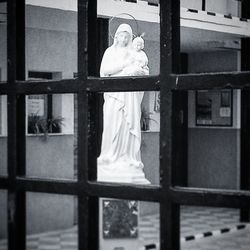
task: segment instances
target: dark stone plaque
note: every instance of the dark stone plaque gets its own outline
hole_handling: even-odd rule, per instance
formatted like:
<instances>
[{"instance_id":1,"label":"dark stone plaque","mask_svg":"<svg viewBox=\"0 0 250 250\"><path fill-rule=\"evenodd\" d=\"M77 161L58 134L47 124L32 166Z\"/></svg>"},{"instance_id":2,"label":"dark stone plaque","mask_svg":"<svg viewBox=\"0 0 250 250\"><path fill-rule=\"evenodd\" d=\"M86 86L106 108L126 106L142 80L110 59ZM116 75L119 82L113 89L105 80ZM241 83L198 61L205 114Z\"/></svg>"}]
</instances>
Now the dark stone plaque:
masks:
<instances>
[{"instance_id":1,"label":"dark stone plaque","mask_svg":"<svg viewBox=\"0 0 250 250\"><path fill-rule=\"evenodd\" d=\"M103 202L103 239L112 239L133 238L138 238L138 201L125 200L121 200L105 199Z\"/></svg>"}]
</instances>

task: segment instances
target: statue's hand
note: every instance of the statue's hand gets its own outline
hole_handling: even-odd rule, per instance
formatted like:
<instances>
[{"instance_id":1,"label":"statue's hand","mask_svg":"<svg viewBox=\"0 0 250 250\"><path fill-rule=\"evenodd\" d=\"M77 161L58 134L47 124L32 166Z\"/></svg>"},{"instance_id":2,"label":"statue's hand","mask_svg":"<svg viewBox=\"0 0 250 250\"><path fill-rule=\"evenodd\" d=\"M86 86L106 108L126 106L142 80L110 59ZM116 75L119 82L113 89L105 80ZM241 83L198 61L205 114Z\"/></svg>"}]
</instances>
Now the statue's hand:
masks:
<instances>
[{"instance_id":1,"label":"statue's hand","mask_svg":"<svg viewBox=\"0 0 250 250\"><path fill-rule=\"evenodd\" d=\"M141 76L148 75L148 72L144 69L140 67L136 67L133 73L134 76Z\"/></svg>"},{"instance_id":2,"label":"statue's hand","mask_svg":"<svg viewBox=\"0 0 250 250\"><path fill-rule=\"evenodd\" d=\"M123 68L125 68L133 64L134 62L134 58L130 57L129 59L125 60L124 65L123 63Z\"/></svg>"}]
</instances>

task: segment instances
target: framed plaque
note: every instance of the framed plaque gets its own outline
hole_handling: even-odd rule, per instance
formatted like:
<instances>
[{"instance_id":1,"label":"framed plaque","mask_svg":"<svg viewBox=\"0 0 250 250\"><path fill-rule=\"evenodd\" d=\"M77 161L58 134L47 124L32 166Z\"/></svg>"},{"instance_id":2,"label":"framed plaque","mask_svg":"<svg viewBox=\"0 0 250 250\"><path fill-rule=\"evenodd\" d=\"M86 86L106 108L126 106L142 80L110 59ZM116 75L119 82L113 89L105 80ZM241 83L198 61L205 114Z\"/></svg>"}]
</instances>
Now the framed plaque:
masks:
<instances>
[{"instance_id":1,"label":"framed plaque","mask_svg":"<svg viewBox=\"0 0 250 250\"><path fill-rule=\"evenodd\" d=\"M232 126L232 118L233 102L232 98L233 94L232 90L225 90L217 91L210 90L212 91L196 91L196 126Z\"/></svg>"}]
</instances>

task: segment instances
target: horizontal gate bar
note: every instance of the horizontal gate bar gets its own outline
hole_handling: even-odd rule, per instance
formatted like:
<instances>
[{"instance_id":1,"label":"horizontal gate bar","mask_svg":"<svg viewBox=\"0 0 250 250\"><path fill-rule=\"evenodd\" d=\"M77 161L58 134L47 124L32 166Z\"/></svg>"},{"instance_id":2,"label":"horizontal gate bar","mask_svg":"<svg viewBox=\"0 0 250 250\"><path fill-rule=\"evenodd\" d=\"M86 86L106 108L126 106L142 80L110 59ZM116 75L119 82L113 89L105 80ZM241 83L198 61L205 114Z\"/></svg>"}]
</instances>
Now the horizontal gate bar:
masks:
<instances>
[{"instance_id":1,"label":"horizontal gate bar","mask_svg":"<svg viewBox=\"0 0 250 250\"><path fill-rule=\"evenodd\" d=\"M250 86L250 72L227 72L223 73L208 73L196 74L178 75L172 76L176 78L175 80L176 84L176 89L185 90L200 90L219 89L223 89L228 88L232 89L249 88Z\"/></svg>"},{"instance_id":2,"label":"horizontal gate bar","mask_svg":"<svg viewBox=\"0 0 250 250\"><path fill-rule=\"evenodd\" d=\"M0 84L0 95L13 94L42 94L65 93L76 93L80 91L99 92L130 91L160 91L160 85L167 84L169 89L176 90L193 90L226 89L224 88L235 89L250 88L250 72L227 72L219 73L208 73L180 75L171 75L164 81L160 80L160 76L136 77L113 78L107 78L89 77L86 81L78 79L49 80L45 81L16 81L16 84L9 84L5 82ZM170 79L171 79L171 83L169 84Z\"/></svg>"},{"instance_id":3,"label":"horizontal gate bar","mask_svg":"<svg viewBox=\"0 0 250 250\"><path fill-rule=\"evenodd\" d=\"M233 190L215 189L194 188L180 187L175 187L170 189L171 197L172 201L177 204L183 205L198 206L210 206L217 207L238 208L250 208L250 191Z\"/></svg>"},{"instance_id":4,"label":"horizontal gate bar","mask_svg":"<svg viewBox=\"0 0 250 250\"><path fill-rule=\"evenodd\" d=\"M77 181L71 180L62 180L54 179L48 180L35 178L23 177L17 177L16 183L16 187L18 191L36 192L49 193L61 194L76 195L78 194L78 185Z\"/></svg>"},{"instance_id":5,"label":"horizontal gate bar","mask_svg":"<svg viewBox=\"0 0 250 250\"><path fill-rule=\"evenodd\" d=\"M107 197L112 198L126 199L133 200L138 200L156 202L160 202L162 196L162 189L158 186L148 185L136 185L119 183L93 182L88 182L87 188L87 192L89 196Z\"/></svg>"}]
</instances>

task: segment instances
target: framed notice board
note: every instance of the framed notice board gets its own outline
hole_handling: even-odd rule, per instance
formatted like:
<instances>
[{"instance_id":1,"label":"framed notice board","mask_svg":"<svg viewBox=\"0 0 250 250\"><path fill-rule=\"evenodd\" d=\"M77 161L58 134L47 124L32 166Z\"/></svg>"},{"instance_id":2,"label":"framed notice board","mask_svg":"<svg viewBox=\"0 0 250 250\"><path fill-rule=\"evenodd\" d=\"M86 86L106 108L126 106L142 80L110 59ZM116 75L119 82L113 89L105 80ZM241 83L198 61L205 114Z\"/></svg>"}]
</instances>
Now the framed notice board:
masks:
<instances>
[{"instance_id":1,"label":"framed notice board","mask_svg":"<svg viewBox=\"0 0 250 250\"><path fill-rule=\"evenodd\" d=\"M233 106L232 90L224 90L218 91L210 90L212 91L205 90L196 91L196 126L232 126L232 120L233 116L232 114Z\"/></svg>"}]
</instances>

